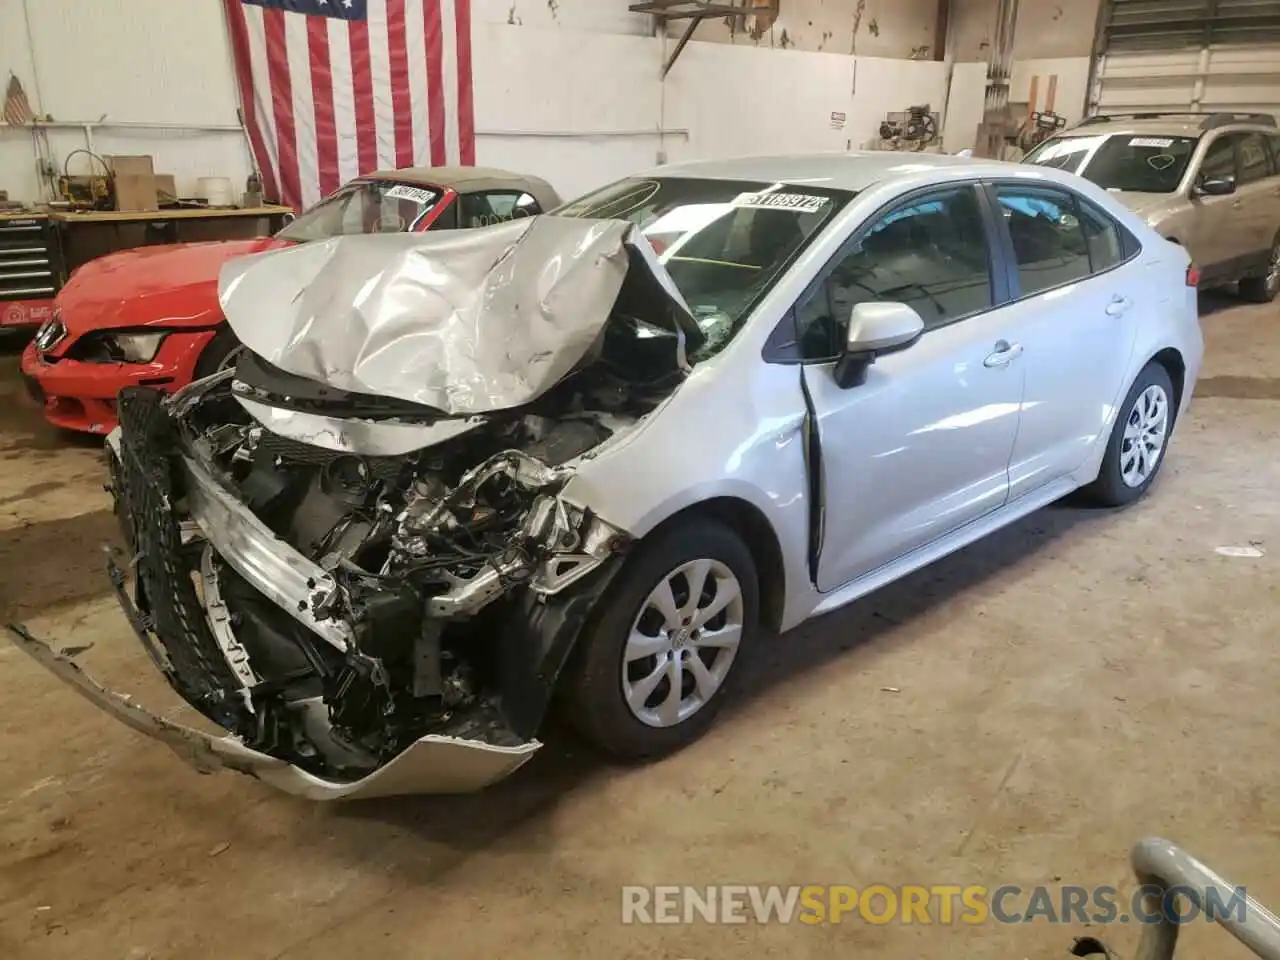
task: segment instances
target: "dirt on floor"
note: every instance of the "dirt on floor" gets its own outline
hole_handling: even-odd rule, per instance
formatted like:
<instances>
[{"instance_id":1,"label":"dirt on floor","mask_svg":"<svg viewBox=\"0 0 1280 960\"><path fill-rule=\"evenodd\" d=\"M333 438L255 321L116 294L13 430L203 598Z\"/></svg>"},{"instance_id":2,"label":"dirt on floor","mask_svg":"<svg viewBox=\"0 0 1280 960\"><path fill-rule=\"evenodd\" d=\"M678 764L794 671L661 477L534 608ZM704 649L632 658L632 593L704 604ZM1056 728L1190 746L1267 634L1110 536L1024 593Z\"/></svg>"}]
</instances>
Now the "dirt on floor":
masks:
<instances>
[{"instance_id":1,"label":"dirt on floor","mask_svg":"<svg viewBox=\"0 0 1280 960\"><path fill-rule=\"evenodd\" d=\"M202 776L78 697L14 648L0 644L0 950L3 958L205 958L269 960L526 956L711 960L748 957L1062 958L1075 936L1091 932L1132 956L1138 926L987 922L875 923L852 912L839 923L623 924L624 885L980 885L1115 886L1127 908L1130 844L1148 834L1173 838L1272 907L1280 907L1280 717L1274 708L1280 665L1275 652L1280 601L1280 306L1242 307L1220 297L1207 304L1208 355L1200 390L1150 498L1112 514L1058 505L857 604L756 649L743 697L702 742L658 765L610 768L561 731L517 776L480 795L320 806L289 798L235 774ZM77 660L99 678L171 716L189 716L154 674L105 588L100 547L115 538L98 445L48 430L23 395L14 351L0 358L0 620L15 619L59 645L93 646ZM1251 957L1209 924L1187 926L1178 957ZM1026 895L1004 905L1024 912Z\"/></svg>"}]
</instances>

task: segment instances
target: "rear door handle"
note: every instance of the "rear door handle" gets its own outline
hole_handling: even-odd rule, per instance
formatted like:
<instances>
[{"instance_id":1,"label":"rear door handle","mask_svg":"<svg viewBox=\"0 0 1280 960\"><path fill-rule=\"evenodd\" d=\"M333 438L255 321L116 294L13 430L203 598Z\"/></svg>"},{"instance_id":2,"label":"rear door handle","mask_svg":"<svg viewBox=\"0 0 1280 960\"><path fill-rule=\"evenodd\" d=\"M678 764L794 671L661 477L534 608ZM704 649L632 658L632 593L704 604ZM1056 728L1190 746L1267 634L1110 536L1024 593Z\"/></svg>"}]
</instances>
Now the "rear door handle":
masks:
<instances>
[{"instance_id":1,"label":"rear door handle","mask_svg":"<svg viewBox=\"0 0 1280 960\"><path fill-rule=\"evenodd\" d=\"M1105 309L1107 315L1113 317L1118 317L1123 315L1132 305L1132 300L1126 297L1116 294L1111 300Z\"/></svg>"},{"instance_id":2,"label":"rear door handle","mask_svg":"<svg viewBox=\"0 0 1280 960\"><path fill-rule=\"evenodd\" d=\"M1023 346L1018 343L1010 343L1004 340L1000 340L995 345L995 350L984 359L984 367L993 368L1006 366L1023 353Z\"/></svg>"}]
</instances>

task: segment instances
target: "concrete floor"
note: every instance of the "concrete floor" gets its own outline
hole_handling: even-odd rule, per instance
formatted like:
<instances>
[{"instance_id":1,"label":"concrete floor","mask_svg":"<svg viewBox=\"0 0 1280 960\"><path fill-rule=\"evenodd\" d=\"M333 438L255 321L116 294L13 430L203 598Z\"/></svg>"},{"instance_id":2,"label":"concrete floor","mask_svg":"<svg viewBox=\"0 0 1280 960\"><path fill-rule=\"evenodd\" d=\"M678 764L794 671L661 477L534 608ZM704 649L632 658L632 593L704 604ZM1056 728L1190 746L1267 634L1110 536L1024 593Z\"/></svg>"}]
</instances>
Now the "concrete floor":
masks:
<instances>
[{"instance_id":1,"label":"concrete floor","mask_svg":"<svg viewBox=\"0 0 1280 960\"><path fill-rule=\"evenodd\" d=\"M1161 480L1148 500L1120 514L1055 507L857 605L780 639L753 659L749 695L702 743L650 768L605 768L563 733L515 778L477 797L396 800L343 807L309 806L233 774L202 777L77 697L12 648L0 645L0 956L8 958L397 958L525 956L610 958L1061 957L1079 928L1047 925L622 926L619 887L639 883L1128 884L1127 848L1149 833L1173 837L1273 907L1280 907L1280 717L1274 707L1280 667L1275 651L1280 611L1280 307L1239 307L1222 298L1207 304L1208 363L1190 417L1181 424ZM12 350L0 360L0 622L17 618L62 645L94 644L81 661L102 679L172 712L175 698L158 682L107 594L97 547L114 536L96 443L55 435L24 402ZM1250 957L1223 933L1200 924L1184 933L1187 957ZM1261 560L1218 556L1216 546L1254 544L1268 551ZM1137 928L1114 926L1101 934L1131 952Z\"/></svg>"}]
</instances>

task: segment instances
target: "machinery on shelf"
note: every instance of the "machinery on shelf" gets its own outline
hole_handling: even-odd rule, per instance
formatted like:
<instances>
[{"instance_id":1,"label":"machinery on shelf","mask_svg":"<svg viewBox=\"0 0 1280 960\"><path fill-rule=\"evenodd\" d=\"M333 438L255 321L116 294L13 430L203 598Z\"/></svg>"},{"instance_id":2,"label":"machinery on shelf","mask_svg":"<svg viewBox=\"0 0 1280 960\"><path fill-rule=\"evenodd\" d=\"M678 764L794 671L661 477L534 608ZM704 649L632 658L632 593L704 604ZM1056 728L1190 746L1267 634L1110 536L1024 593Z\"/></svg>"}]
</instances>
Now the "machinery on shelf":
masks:
<instances>
[{"instance_id":1,"label":"machinery on shelf","mask_svg":"<svg viewBox=\"0 0 1280 960\"><path fill-rule=\"evenodd\" d=\"M115 206L114 176L110 167L102 157L88 150L78 149L70 152L64 160L62 174L56 178L55 187L58 198L72 210L112 210ZM69 173L70 159L79 154L84 154L101 167L102 173L91 172L87 174L73 175Z\"/></svg>"},{"instance_id":2,"label":"machinery on shelf","mask_svg":"<svg viewBox=\"0 0 1280 960\"><path fill-rule=\"evenodd\" d=\"M1019 127L1016 144L1025 154L1066 126L1066 118L1047 109L1043 111L1032 111Z\"/></svg>"},{"instance_id":3,"label":"machinery on shelf","mask_svg":"<svg viewBox=\"0 0 1280 960\"><path fill-rule=\"evenodd\" d=\"M879 135L883 149L920 151L937 140L939 120L937 115L931 111L929 104L910 106L905 112L889 113L881 123L879 129Z\"/></svg>"}]
</instances>

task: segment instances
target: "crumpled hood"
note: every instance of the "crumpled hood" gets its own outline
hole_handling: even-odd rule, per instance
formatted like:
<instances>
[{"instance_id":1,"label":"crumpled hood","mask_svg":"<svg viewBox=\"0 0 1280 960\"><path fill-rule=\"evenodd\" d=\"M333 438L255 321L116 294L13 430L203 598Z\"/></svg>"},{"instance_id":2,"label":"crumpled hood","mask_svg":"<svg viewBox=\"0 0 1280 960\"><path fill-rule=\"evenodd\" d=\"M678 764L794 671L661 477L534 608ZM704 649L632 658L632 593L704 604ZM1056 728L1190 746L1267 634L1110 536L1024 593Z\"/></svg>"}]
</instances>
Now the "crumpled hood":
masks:
<instances>
[{"instance_id":1,"label":"crumpled hood","mask_svg":"<svg viewBox=\"0 0 1280 960\"><path fill-rule=\"evenodd\" d=\"M216 325L222 318L217 293L218 272L227 261L282 246L282 242L268 237L246 240L150 246L116 252L85 262L57 295L63 321L74 337L91 330L147 326L198 328Z\"/></svg>"},{"instance_id":2,"label":"crumpled hood","mask_svg":"<svg viewBox=\"0 0 1280 960\"><path fill-rule=\"evenodd\" d=\"M682 297L636 225L626 222L543 216L487 228L436 233L353 236L312 243L225 265L218 288L223 312L237 336L249 349L283 371L354 393L390 397L460 416L515 407L534 400L581 364L596 345L626 282L642 300L645 320L676 332L692 347L703 338Z\"/></svg>"}]
</instances>

